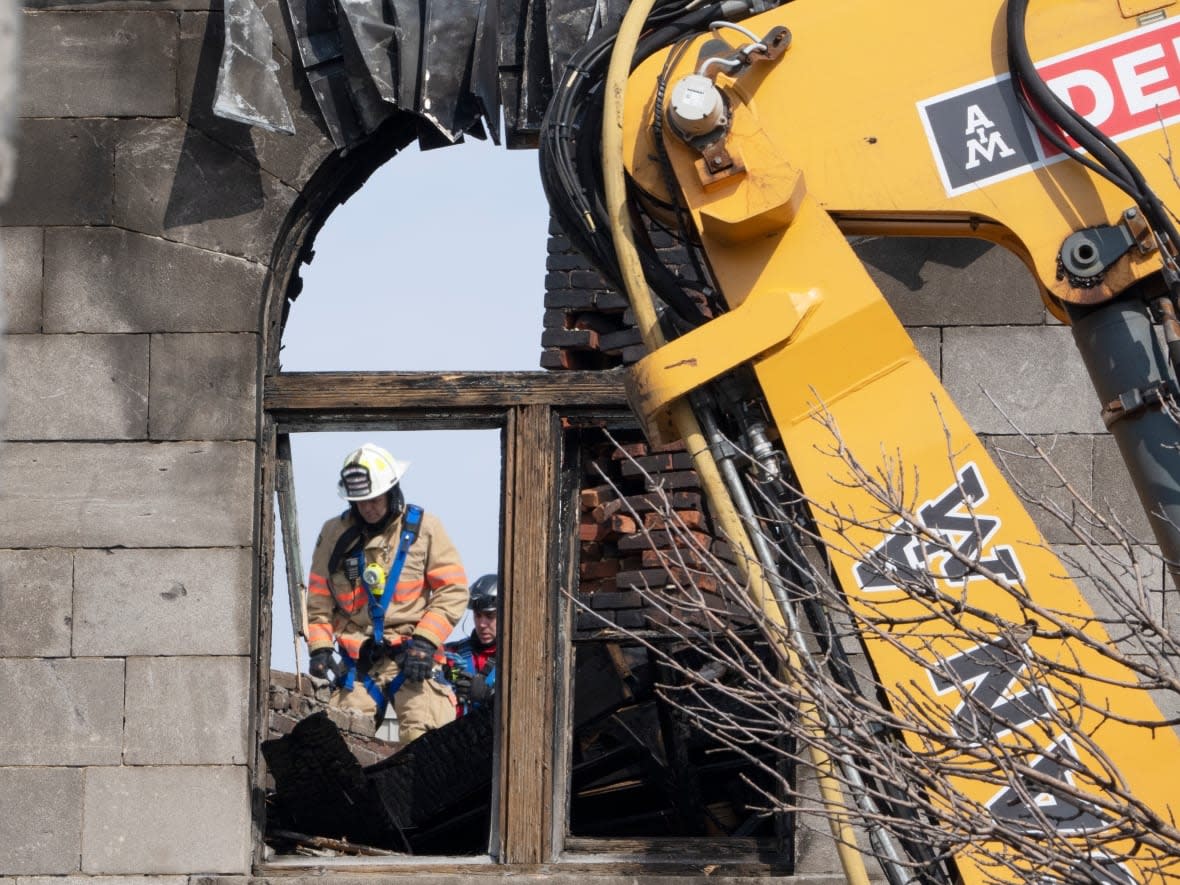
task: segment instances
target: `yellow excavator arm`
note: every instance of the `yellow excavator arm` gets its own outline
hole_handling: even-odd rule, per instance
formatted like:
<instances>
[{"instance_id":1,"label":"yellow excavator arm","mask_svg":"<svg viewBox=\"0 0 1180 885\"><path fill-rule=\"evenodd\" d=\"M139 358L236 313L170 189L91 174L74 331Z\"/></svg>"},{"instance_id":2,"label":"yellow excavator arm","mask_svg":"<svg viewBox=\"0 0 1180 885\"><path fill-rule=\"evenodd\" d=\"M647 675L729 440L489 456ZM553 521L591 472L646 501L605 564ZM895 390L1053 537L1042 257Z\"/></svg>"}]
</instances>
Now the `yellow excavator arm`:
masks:
<instances>
[{"instance_id":1,"label":"yellow excavator arm","mask_svg":"<svg viewBox=\"0 0 1180 885\"><path fill-rule=\"evenodd\" d=\"M1073 793L1071 770L1110 761L1130 793L1162 820L1174 820L1180 789L1180 747L1174 729L1141 727L1167 721L1119 657L1093 651L1108 639L1084 598L847 244L850 234L979 236L1021 256L1040 284L1045 305L1073 331L1167 559L1180 560L1177 425L1168 410L1176 372L1153 329L1175 344L1176 231L1164 206L1180 197L1174 154L1180 147L1180 19L1163 0L979 0L957 4L940 0L797 0L735 23L720 18L677 31L665 19L643 22L633 3L601 93L605 198L617 252L603 263L628 289L651 351L630 373L632 402L652 439L688 437L707 482L715 470L701 392L746 372L770 421L767 438L780 448L824 542L832 571L853 610L878 623L886 611L896 630L862 637L879 683L920 693L952 722L998 649L1026 647L1071 675L1046 674L1044 694L1024 711L1031 722L1044 710L1039 764L1061 772L1062 791L1023 791L976 774L979 755L964 734L963 775L955 787L999 818L1036 820L1052 836L1083 839L1103 831L1089 875L1098 882L1164 881L1177 876L1165 851L1112 837L1113 819ZM685 229L706 258L713 308L706 319L672 328L650 306L650 293L673 288L628 252L632 217L640 206L657 221ZM957 877L966 883L1035 880L1030 869L997 870L993 856L966 848L953 859ZM721 480L709 497L728 535L743 533L739 493ZM961 619L933 624L913 579L963 603ZM1082 734L1101 734L1098 751L1053 730L1065 708ZM873 479L906 487L903 515L884 506ZM746 547L754 584L776 566L755 540ZM1067 619L1089 643L1040 626L1050 610ZM669 43L632 68L632 52L665 30ZM572 65L567 86L576 94L585 72ZM910 732L902 737L919 752L924 738ZM949 671L976 675L947 683Z\"/></svg>"},{"instance_id":2,"label":"yellow excavator arm","mask_svg":"<svg viewBox=\"0 0 1180 885\"><path fill-rule=\"evenodd\" d=\"M698 170L679 174L686 200L711 223L716 215L703 207L745 205L748 216L765 195L752 196L769 177L799 179L792 192L809 194L845 233L975 236L1000 243L1022 257L1045 290L1046 304L1061 319L1066 319L1062 303L1099 304L1161 267L1148 226L1129 195L1049 142L1023 113L1009 68L1004 3L996 1L953 5L926 0L900 5L850 0L833 4L803 0L741 22L759 40L778 32L781 47L730 75L723 63L707 64L752 41L739 31L723 27L688 46L674 71L661 73L663 57L651 57L633 76L628 107L628 164L643 189L659 195L665 191L652 122L657 80L666 80L674 92L678 81L704 67L722 97L728 119L722 141L730 159L714 164L674 134L677 109L669 96L666 145L676 167L702 163ZM1148 184L1165 204L1180 196L1174 153L1180 158L1180 135L1171 131L1180 116L1180 18L1157 17L1142 25L1126 9L1132 0L1032 0L1026 20L1027 50L1048 87L1132 155ZM1063 244L1076 232L1102 226L1123 227L1136 246L1105 265L1101 280L1089 277L1084 238L1072 244L1065 257L1074 273L1061 265Z\"/></svg>"}]
</instances>

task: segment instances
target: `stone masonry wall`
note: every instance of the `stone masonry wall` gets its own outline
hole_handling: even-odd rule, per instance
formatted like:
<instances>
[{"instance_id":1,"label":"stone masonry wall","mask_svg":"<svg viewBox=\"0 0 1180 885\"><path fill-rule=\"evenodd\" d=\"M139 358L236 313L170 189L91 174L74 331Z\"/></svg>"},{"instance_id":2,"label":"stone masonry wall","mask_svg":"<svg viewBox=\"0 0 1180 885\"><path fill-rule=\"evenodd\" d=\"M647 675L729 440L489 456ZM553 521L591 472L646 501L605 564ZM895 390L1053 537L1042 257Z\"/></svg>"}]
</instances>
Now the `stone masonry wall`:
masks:
<instances>
[{"instance_id":1,"label":"stone masonry wall","mask_svg":"<svg viewBox=\"0 0 1180 885\"><path fill-rule=\"evenodd\" d=\"M286 62L292 53L277 2L262 4L274 30L298 135L272 136L212 117L209 109L221 46L221 3L207 0L30 1L23 13L23 64L15 140L18 158L11 197L0 209L5 325L0 400L6 408L0 453L0 610L6 636L0 650L0 876L156 876L249 872L253 846L251 810L259 536L258 411L267 279L290 209L331 148Z\"/></svg>"}]
</instances>

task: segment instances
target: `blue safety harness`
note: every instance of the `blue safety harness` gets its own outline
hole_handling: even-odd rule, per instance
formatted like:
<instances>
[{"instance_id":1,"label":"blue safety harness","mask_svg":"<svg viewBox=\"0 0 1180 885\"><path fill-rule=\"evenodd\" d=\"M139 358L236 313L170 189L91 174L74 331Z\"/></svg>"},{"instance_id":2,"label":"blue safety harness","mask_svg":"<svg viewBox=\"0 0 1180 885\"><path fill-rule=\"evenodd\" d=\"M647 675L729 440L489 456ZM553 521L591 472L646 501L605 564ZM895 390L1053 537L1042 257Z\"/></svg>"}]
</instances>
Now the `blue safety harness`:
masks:
<instances>
[{"instance_id":1,"label":"blue safety harness","mask_svg":"<svg viewBox=\"0 0 1180 885\"><path fill-rule=\"evenodd\" d=\"M368 598L368 610L373 627L373 643L378 646L384 641L384 617L402 572L409 549L419 534L424 509L417 505L410 505L406 508L396 552L384 584L373 587L365 584ZM385 706L401 686L405 678L399 667L399 672L386 688L384 692L368 672L361 673L362 683L382 714ZM340 649L346 672L340 682L340 687L350 692L355 684L357 673L357 663L341 645ZM363 548L357 555L359 559L359 573L364 574L365 556Z\"/></svg>"}]
</instances>

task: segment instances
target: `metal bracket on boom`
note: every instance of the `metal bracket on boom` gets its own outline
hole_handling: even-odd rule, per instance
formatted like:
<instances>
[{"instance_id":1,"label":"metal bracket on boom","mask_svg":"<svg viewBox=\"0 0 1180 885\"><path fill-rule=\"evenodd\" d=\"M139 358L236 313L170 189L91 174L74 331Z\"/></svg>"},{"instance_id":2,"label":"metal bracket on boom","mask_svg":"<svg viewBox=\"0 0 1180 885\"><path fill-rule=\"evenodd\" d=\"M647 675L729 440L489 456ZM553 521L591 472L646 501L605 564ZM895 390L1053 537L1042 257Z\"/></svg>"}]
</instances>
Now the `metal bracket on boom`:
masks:
<instances>
[{"instance_id":1,"label":"metal bracket on boom","mask_svg":"<svg viewBox=\"0 0 1180 885\"><path fill-rule=\"evenodd\" d=\"M1164 381L1143 389L1133 389L1122 393L1115 399L1104 405L1101 415L1106 427L1110 428L1118 421L1135 416L1147 409L1167 409L1169 403L1174 402L1176 390L1172 386Z\"/></svg>"},{"instance_id":2,"label":"metal bracket on boom","mask_svg":"<svg viewBox=\"0 0 1180 885\"><path fill-rule=\"evenodd\" d=\"M643 424L648 439L653 443L678 439L665 410L672 401L769 350L790 340L822 301L820 292L813 289L803 293L757 290L735 309L666 344L630 367L625 382L629 403Z\"/></svg>"},{"instance_id":3,"label":"metal bracket on boom","mask_svg":"<svg viewBox=\"0 0 1180 885\"><path fill-rule=\"evenodd\" d=\"M791 34L787 28L780 26L773 27L761 41L740 26L725 22L714 24L714 29L723 26L735 28L750 37L752 42L728 54L711 56L704 59L696 73L681 78L673 87L666 115L669 126L678 137L702 156L696 168L702 185L707 187L746 170L734 147L727 144L731 120L729 100L714 80L713 68L723 68L726 76L732 79L755 62L776 62L790 46Z\"/></svg>"},{"instance_id":4,"label":"metal bracket on boom","mask_svg":"<svg viewBox=\"0 0 1180 885\"><path fill-rule=\"evenodd\" d=\"M1148 254L1154 247L1150 229L1142 215L1134 206L1125 211L1119 224L1098 226L1077 231L1065 239L1058 256L1058 279L1068 279L1072 286L1084 289L1093 288L1101 283L1108 268L1134 247L1142 254Z\"/></svg>"}]
</instances>

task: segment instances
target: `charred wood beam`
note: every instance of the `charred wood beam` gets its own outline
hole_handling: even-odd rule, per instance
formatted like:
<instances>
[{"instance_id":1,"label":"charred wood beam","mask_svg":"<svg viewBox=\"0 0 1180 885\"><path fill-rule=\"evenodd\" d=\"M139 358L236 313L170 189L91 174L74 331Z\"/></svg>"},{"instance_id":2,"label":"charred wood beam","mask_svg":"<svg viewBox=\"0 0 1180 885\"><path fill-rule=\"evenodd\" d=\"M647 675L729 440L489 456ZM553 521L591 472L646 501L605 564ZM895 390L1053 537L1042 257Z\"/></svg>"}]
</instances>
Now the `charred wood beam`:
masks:
<instances>
[{"instance_id":1,"label":"charred wood beam","mask_svg":"<svg viewBox=\"0 0 1180 885\"><path fill-rule=\"evenodd\" d=\"M359 856L391 856L400 854L398 852L361 845L357 845L345 840L319 836L313 836L280 829L276 829L266 834L273 840L291 843L295 853L308 853L318 856L352 855ZM313 850L303 852L304 848Z\"/></svg>"},{"instance_id":2,"label":"charred wood beam","mask_svg":"<svg viewBox=\"0 0 1180 885\"><path fill-rule=\"evenodd\" d=\"M264 382L263 407L280 426L288 430L342 425L359 426L401 418L411 427L415 419L437 421L451 416L456 427L500 426L507 410L526 405L547 405L564 412L592 412L623 417L629 416L622 375L616 372L521 372L337 373L284 373L268 376Z\"/></svg>"},{"instance_id":3,"label":"charred wood beam","mask_svg":"<svg viewBox=\"0 0 1180 885\"><path fill-rule=\"evenodd\" d=\"M297 691L301 690L300 638L307 638L306 586L299 543L298 517L295 500L294 475L289 434L279 434L276 441L275 482L288 587L289 606L294 642L294 654Z\"/></svg>"}]
</instances>

